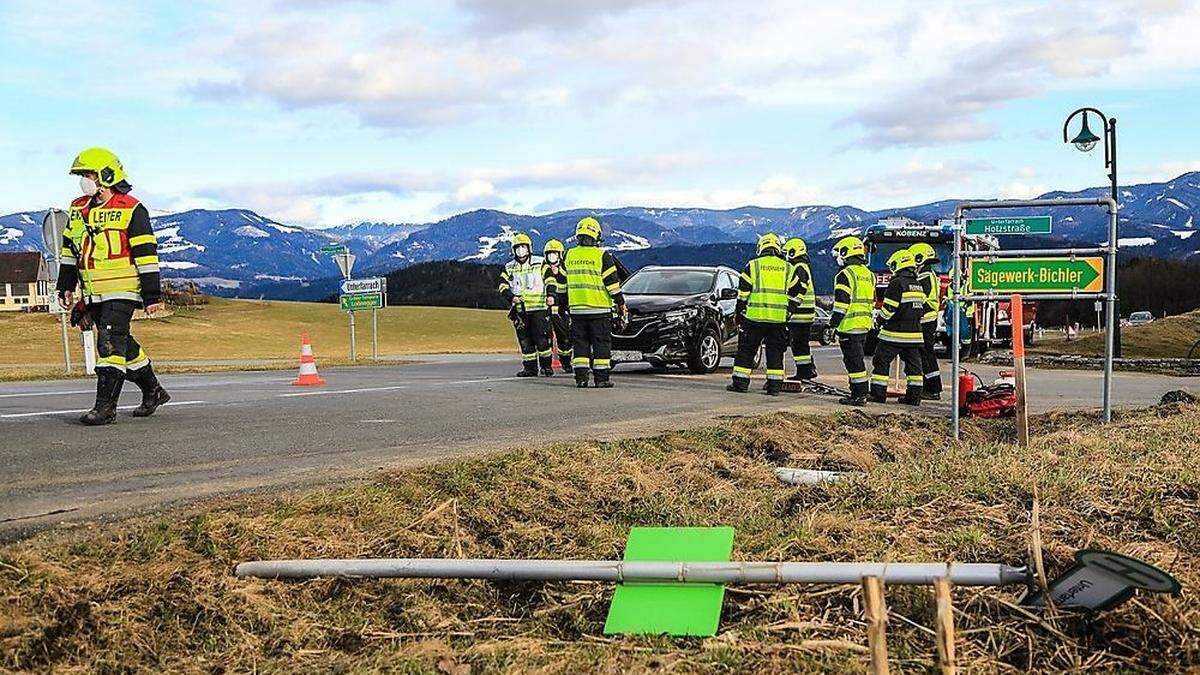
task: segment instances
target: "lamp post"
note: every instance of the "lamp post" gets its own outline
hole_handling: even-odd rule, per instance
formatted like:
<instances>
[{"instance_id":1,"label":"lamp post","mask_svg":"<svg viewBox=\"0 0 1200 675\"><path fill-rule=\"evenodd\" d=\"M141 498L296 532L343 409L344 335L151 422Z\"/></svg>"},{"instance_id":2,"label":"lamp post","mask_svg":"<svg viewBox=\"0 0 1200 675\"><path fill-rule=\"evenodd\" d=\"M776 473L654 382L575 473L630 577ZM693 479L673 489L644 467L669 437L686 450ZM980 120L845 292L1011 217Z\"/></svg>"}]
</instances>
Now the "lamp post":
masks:
<instances>
[{"instance_id":1,"label":"lamp post","mask_svg":"<svg viewBox=\"0 0 1200 675\"><path fill-rule=\"evenodd\" d=\"M1117 171L1117 147L1116 118L1109 118L1096 108L1084 107L1072 112L1066 119L1063 126L1063 142L1072 144L1082 152L1090 152L1098 142L1103 142L1105 165L1110 181L1112 198L1116 204L1120 204ZM1112 307L1115 315L1113 335L1114 357L1121 358L1120 315L1119 298ZM1090 129L1088 121L1091 113L1098 117L1102 128L1103 138L1099 137ZM1082 123L1078 134L1069 140L1068 127L1076 116L1082 116ZM1114 241L1109 244L1114 247L1118 242ZM1115 286L1115 270L1112 278Z\"/></svg>"}]
</instances>

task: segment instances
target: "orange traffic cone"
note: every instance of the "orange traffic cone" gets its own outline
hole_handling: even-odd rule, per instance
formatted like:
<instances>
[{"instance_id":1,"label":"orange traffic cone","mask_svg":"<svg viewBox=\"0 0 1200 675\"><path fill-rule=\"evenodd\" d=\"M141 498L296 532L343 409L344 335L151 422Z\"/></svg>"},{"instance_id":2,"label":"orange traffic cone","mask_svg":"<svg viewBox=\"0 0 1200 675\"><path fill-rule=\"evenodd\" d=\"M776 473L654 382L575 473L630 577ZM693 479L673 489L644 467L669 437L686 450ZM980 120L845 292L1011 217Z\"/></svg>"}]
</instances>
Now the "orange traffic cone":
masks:
<instances>
[{"instance_id":1,"label":"orange traffic cone","mask_svg":"<svg viewBox=\"0 0 1200 675\"><path fill-rule=\"evenodd\" d=\"M557 342L556 337L552 335L551 337L552 345L552 360L551 367L555 370L563 370L559 354L559 346Z\"/></svg>"},{"instance_id":2,"label":"orange traffic cone","mask_svg":"<svg viewBox=\"0 0 1200 675\"><path fill-rule=\"evenodd\" d=\"M319 376L309 337L308 334L302 334L302 340L299 370L298 376L291 384L294 386L307 386L324 384L325 380Z\"/></svg>"}]
</instances>

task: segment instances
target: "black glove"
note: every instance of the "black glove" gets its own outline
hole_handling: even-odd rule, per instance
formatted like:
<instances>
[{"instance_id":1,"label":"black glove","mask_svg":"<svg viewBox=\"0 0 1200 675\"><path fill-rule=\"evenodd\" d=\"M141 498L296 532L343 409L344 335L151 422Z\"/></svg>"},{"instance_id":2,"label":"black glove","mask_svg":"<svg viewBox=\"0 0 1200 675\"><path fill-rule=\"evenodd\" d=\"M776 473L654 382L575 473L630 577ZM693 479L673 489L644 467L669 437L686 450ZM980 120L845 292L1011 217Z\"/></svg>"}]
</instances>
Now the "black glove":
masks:
<instances>
[{"instance_id":1,"label":"black glove","mask_svg":"<svg viewBox=\"0 0 1200 675\"><path fill-rule=\"evenodd\" d=\"M72 327L77 326L83 331L91 330L94 325L94 319L88 306L82 301L78 301L72 308L70 314L70 323Z\"/></svg>"}]
</instances>

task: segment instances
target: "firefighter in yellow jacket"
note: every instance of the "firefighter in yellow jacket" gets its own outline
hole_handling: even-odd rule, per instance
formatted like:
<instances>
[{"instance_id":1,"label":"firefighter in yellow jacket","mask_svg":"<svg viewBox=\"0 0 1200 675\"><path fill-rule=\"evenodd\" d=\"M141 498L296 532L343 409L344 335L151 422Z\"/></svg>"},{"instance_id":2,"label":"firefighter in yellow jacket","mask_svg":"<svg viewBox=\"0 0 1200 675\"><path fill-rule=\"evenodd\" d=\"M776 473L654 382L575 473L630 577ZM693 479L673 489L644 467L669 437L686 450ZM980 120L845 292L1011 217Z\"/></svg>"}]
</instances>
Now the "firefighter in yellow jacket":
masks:
<instances>
[{"instance_id":1,"label":"firefighter in yellow jacket","mask_svg":"<svg viewBox=\"0 0 1200 675\"><path fill-rule=\"evenodd\" d=\"M789 314L799 309L797 298L802 296L796 267L784 259L779 238L769 233L759 237L756 257L748 262L740 277L736 315L739 331L738 349L731 382L727 387L728 391L742 393L748 391L753 365L760 346L765 343L766 377L766 394L778 395L782 388L784 373L783 359L788 340L787 323Z\"/></svg>"},{"instance_id":2,"label":"firefighter in yellow jacket","mask_svg":"<svg viewBox=\"0 0 1200 675\"><path fill-rule=\"evenodd\" d=\"M124 168L115 154L103 148L89 148L78 154L69 171L79 177L82 195L70 204L69 221L63 235L60 271L56 289L63 308L73 308L79 300L83 312L97 329L97 392L94 406L79 419L88 426L112 423L124 381L129 380L142 390L142 402L131 414L136 417L147 417L171 398L157 380L148 356L129 330L134 311L142 307L150 316L162 309L157 247L147 208L132 195ZM77 299L77 286L82 288Z\"/></svg>"},{"instance_id":3,"label":"firefighter in yellow jacket","mask_svg":"<svg viewBox=\"0 0 1200 675\"><path fill-rule=\"evenodd\" d=\"M866 265L866 249L862 240L854 236L844 237L834 244L832 252L840 267L834 281L834 301L829 324L836 330L850 386L850 395L838 400L842 405L862 406L866 404L869 391L869 381L864 354L865 342L873 324L875 277Z\"/></svg>"}]
</instances>

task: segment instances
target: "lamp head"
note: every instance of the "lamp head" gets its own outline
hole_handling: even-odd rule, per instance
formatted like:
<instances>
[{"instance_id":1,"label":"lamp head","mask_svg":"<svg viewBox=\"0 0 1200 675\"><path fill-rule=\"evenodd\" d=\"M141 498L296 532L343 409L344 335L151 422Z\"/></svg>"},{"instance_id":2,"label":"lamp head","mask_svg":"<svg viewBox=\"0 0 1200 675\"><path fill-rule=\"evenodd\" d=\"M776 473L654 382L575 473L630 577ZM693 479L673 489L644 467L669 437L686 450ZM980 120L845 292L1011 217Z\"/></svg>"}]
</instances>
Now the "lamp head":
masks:
<instances>
[{"instance_id":1,"label":"lamp head","mask_svg":"<svg viewBox=\"0 0 1200 675\"><path fill-rule=\"evenodd\" d=\"M1083 115L1083 122L1082 127L1079 133L1071 142L1074 146L1082 152L1090 152L1101 139L1094 134L1090 129L1088 125L1088 115L1085 111Z\"/></svg>"}]
</instances>

